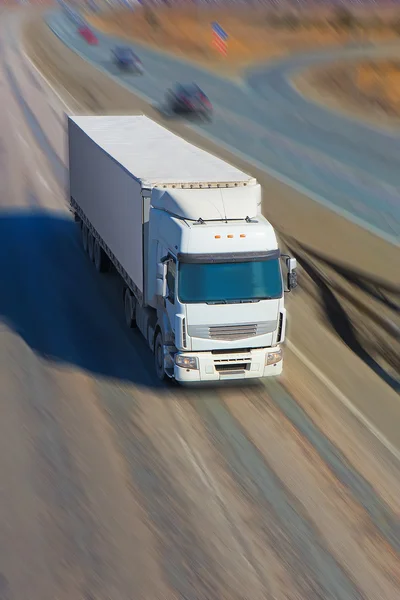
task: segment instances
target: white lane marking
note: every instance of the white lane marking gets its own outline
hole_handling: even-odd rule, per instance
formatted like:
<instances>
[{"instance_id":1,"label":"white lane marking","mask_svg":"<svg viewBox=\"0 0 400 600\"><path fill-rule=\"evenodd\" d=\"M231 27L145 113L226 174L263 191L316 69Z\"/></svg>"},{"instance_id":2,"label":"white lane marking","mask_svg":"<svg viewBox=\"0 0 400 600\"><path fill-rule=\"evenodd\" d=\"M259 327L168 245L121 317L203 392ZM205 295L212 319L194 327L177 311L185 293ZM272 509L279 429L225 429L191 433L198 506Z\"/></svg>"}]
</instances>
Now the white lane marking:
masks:
<instances>
[{"instance_id":1,"label":"white lane marking","mask_svg":"<svg viewBox=\"0 0 400 600\"><path fill-rule=\"evenodd\" d=\"M23 136L21 132L17 131L17 135L22 144L26 147L28 147L28 143L24 136Z\"/></svg>"},{"instance_id":2,"label":"white lane marking","mask_svg":"<svg viewBox=\"0 0 400 600\"><path fill-rule=\"evenodd\" d=\"M23 125L21 122L13 113L9 112L9 116L10 116L14 123L14 127L18 138L25 149L29 150L29 144L27 140L23 134L20 130L21 125ZM36 165L38 166L37 171L35 168L36 175L38 179L45 188L50 192L50 186L46 179L40 172L40 165ZM37 164L37 157L35 152L29 152L29 158L33 163Z\"/></svg>"},{"instance_id":3,"label":"white lane marking","mask_svg":"<svg viewBox=\"0 0 400 600\"><path fill-rule=\"evenodd\" d=\"M287 344L288 349L294 353L297 357L324 385L328 390L332 392L337 399L365 426L382 444L396 459L400 461L400 452L386 437L350 400L326 375L291 342L288 339Z\"/></svg>"},{"instance_id":4,"label":"white lane marking","mask_svg":"<svg viewBox=\"0 0 400 600\"><path fill-rule=\"evenodd\" d=\"M214 492L217 497L219 497L218 491L214 487L212 484L212 475L207 472L207 468L203 466L195 455L194 452L186 442L181 435L178 434L178 439L189 461L197 473L200 479L203 483L210 491Z\"/></svg>"},{"instance_id":5,"label":"white lane marking","mask_svg":"<svg viewBox=\"0 0 400 600\"><path fill-rule=\"evenodd\" d=\"M178 439L190 463L197 473L203 483L214 495L226 520L230 526L236 528L233 523L228 517L232 512L219 488L215 479L203 460L200 454L190 447L181 435L178 434ZM259 577L259 574L248 558L247 558L245 549L243 548L241 540L237 538L236 532L232 532L240 550L241 557L252 571Z\"/></svg>"},{"instance_id":6,"label":"white lane marking","mask_svg":"<svg viewBox=\"0 0 400 600\"><path fill-rule=\"evenodd\" d=\"M29 151L29 159L27 153L25 153L25 157L27 161L31 160L33 165L37 165L35 171L36 176L40 182L45 188L47 191L51 191L50 185L45 178L40 172L40 164L37 164L36 154ZM28 151L29 149L29 144L21 132L17 131L17 135L24 147Z\"/></svg>"},{"instance_id":7,"label":"white lane marking","mask_svg":"<svg viewBox=\"0 0 400 600\"><path fill-rule=\"evenodd\" d=\"M38 172L37 175L37 176L39 180L45 188L49 191L50 191L50 187L48 183L44 177L43 175Z\"/></svg>"},{"instance_id":8,"label":"white lane marking","mask_svg":"<svg viewBox=\"0 0 400 600\"><path fill-rule=\"evenodd\" d=\"M32 69L34 70L45 83L48 87L50 92L57 98L60 103L69 113L73 113L72 109L50 81L38 68L34 63L27 53L23 45L22 46L22 53ZM62 88L63 92L71 98L73 102L77 102L73 96L64 86L60 85L60 88ZM54 110L58 110L53 106L52 106Z\"/></svg>"},{"instance_id":9,"label":"white lane marking","mask_svg":"<svg viewBox=\"0 0 400 600\"><path fill-rule=\"evenodd\" d=\"M360 410L341 392L337 386L296 347L293 343L288 340L287 346L299 359L338 399L380 442L396 459L400 461L400 452L370 420L362 414ZM313 194L301 186L287 178L279 174L241 153L227 144L222 143L212 136L200 130L201 135L209 139L215 144L223 147L243 160L254 165L258 168L264 170L280 181L287 184L300 193L308 195L312 199L318 198L317 194ZM76 53L93 66L105 72L112 79L151 105L153 104L153 100L141 92L134 91L104 69L98 67L78 52ZM46 77L32 62L24 50L24 53L30 63L43 79L64 107L69 111L71 110L66 102L52 84ZM346 218L365 228L364 222L358 219L346 211L339 210L335 212L343 212ZM196 469L204 482L205 473L200 466L196 463ZM397 239L387 236L391 242L398 246L400 245ZM321 198L320 203L325 203L329 205L329 201ZM187 444L182 440L183 444L188 448ZM379 229L377 235L381 235ZM196 460L192 455L192 460ZM68 91L69 96L73 97ZM370 229L376 229L371 226Z\"/></svg>"}]
</instances>

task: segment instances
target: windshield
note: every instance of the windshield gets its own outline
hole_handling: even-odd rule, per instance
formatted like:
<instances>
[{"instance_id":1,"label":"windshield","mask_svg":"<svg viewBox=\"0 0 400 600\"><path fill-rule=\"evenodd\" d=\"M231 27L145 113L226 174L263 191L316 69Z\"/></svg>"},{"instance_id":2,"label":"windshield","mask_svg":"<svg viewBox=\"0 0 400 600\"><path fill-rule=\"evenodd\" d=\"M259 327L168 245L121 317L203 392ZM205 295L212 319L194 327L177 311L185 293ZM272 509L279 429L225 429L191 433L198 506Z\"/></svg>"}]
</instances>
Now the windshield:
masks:
<instances>
[{"instance_id":1,"label":"windshield","mask_svg":"<svg viewBox=\"0 0 400 600\"><path fill-rule=\"evenodd\" d=\"M254 301L281 297L283 293L282 278L279 258L251 262L229 263L183 263L179 264L178 293L182 303L231 303L243 301Z\"/></svg>"}]
</instances>

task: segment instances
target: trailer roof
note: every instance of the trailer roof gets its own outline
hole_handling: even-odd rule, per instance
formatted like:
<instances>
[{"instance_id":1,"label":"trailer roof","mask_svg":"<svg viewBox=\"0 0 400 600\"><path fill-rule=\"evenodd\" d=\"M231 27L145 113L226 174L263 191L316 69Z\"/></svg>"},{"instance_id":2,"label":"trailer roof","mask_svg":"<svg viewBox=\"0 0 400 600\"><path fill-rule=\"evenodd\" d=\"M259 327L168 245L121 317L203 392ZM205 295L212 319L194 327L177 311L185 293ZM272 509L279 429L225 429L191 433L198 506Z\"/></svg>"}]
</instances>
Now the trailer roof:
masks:
<instances>
[{"instance_id":1,"label":"trailer roof","mask_svg":"<svg viewBox=\"0 0 400 600\"><path fill-rule=\"evenodd\" d=\"M93 141L118 162L146 187L165 184L218 183L249 183L256 182L253 178L231 165L186 141L144 115L132 116L68 116L71 120L89 136Z\"/></svg>"}]
</instances>

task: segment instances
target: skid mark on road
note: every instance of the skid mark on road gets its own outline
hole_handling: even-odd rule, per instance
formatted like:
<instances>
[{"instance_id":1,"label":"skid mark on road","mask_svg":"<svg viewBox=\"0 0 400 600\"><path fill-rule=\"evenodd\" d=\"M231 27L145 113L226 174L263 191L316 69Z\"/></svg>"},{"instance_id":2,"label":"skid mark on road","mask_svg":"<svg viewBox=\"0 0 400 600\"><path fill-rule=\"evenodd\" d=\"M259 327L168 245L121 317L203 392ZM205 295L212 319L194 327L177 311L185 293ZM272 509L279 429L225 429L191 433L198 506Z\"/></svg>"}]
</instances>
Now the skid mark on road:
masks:
<instances>
[{"instance_id":1,"label":"skid mark on road","mask_svg":"<svg viewBox=\"0 0 400 600\"><path fill-rule=\"evenodd\" d=\"M276 381L267 381L264 385L271 399L307 440L311 443L339 481L348 488L356 500L366 511L376 527L396 552L400 552L400 521L378 496L369 482L356 471L336 446L330 442L314 424L310 418L294 399Z\"/></svg>"},{"instance_id":2,"label":"skid mark on road","mask_svg":"<svg viewBox=\"0 0 400 600\"><path fill-rule=\"evenodd\" d=\"M116 442L121 449L134 487L142 497L141 501L153 524L152 528L157 537L163 566L170 585L183 598L205 598L212 600L229 597L233 600L241 599L230 586L210 553L211 548L204 546L199 535L196 535L196 525L190 522L191 517L190 502L185 493L170 470L173 465L167 465L149 436L145 433L140 424L139 407L133 398L104 381L99 392L100 405L114 425L117 437Z\"/></svg>"},{"instance_id":3,"label":"skid mark on road","mask_svg":"<svg viewBox=\"0 0 400 600\"><path fill-rule=\"evenodd\" d=\"M98 598L102 598L100 582L107 576L109 568L100 555L101 542L98 524L93 520L90 506L85 493L77 466L74 462L68 446L68 437L59 418L58 411L60 399L58 391L45 367L37 359L30 349L24 347L23 356L19 358L26 369L20 389L21 393L18 399L29 417L32 454L32 462L35 466L32 476L34 491L47 508L43 513L43 545L51 548L53 554L59 552L56 570L51 573L64 590L73 586L87 585ZM30 290L35 281L28 281L25 288ZM68 564L68 573L63 566Z\"/></svg>"},{"instance_id":4,"label":"skid mark on road","mask_svg":"<svg viewBox=\"0 0 400 600\"><path fill-rule=\"evenodd\" d=\"M39 123L21 93L17 82L10 68L5 64L4 66L7 77L14 96L23 112L27 123L39 146L43 151L47 157L53 170L55 176L62 189L66 189L68 180L68 170L55 151L43 132Z\"/></svg>"},{"instance_id":5,"label":"skid mark on road","mask_svg":"<svg viewBox=\"0 0 400 600\"><path fill-rule=\"evenodd\" d=\"M297 501L283 486L277 475L271 470L258 450L246 436L232 415L216 396L211 395L198 395L195 405L197 411L208 425L210 437L224 459L226 467L240 487L245 497L258 508L262 515L266 537L275 540L275 548L280 558L297 573L297 585L304 597L320 597L326 600L362 600L364 596L346 572L336 561L326 548L317 530L313 527L310 517L306 515Z\"/></svg>"}]
</instances>

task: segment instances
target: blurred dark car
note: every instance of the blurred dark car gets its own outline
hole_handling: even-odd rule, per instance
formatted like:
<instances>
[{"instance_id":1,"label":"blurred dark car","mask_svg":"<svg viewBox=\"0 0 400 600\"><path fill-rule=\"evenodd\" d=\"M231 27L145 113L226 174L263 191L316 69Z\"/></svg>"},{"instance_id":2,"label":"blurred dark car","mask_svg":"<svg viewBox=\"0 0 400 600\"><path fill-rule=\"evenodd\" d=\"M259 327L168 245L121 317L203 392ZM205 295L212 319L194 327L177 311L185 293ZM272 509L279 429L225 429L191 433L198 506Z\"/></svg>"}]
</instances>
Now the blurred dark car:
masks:
<instances>
[{"instance_id":1,"label":"blurred dark car","mask_svg":"<svg viewBox=\"0 0 400 600\"><path fill-rule=\"evenodd\" d=\"M116 46L112 51L114 62L121 68L125 70L131 70L143 74L143 66L141 61L139 58L129 46Z\"/></svg>"},{"instance_id":2,"label":"blurred dark car","mask_svg":"<svg viewBox=\"0 0 400 600\"><path fill-rule=\"evenodd\" d=\"M174 89L168 90L166 100L169 111L176 114L196 114L208 119L212 118L212 105L205 93L200 89L198 85L193 83L194 84L185 85L177 84Z\"/></svg>"}]
</instances>

